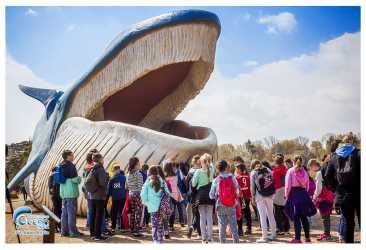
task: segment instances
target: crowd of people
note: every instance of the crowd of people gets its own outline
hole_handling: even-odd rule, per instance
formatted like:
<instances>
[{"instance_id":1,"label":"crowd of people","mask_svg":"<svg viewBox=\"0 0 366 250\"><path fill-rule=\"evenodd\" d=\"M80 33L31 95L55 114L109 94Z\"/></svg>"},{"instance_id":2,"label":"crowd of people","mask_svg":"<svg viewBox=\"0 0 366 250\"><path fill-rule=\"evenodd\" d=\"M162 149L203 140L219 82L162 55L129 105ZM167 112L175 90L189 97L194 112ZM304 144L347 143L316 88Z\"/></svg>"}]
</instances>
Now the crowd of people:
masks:
<instances>
[{"instance_id":1,"label":"crowd of people","mask_svg":"<svg viewBox=\"0 0 366 250\"><path fill-rule=\"evenodd\" d=\"M127 166L124 170L116 161L105 167L103 157L95 148L87 154L82 176L79 176L75 165L73 152L66 150L62 153L63 162L53 168L49 180L49 191L53 205L53 212L61 219L60 232L62 236L75 237L82 235L76 225L77 200L79 196L79 184L87 203L87 215L86 226L89 230L91 238L96 241L104 240L114 235L117 231L137 237L141 237L151 223L151 235L154 243L163 243L178 226L185 227L189 240L195 232L203 243L213 242L213 226L217 224L219 232L219 241L224 244L229 234L235 244L242 238L252 234L252 221L254 216L260 223L262 234L255 242L262 243L276 240L279 235L289 235L293 225L294 237L289 243L302 243L300 231L304 231L304 242L311 242L310 234L313 216L319 212L322 219L324 232L317 237L317 241L331 241L332 237L330 227L332 210L340 214L338 233L339 240L349 243L354 243L355 215L360 225L360 152L347 135L343 140L333 143L330 154L325 155L322 162L311 158L306 164L304 157L299 156L289 159L278 153L273 156L274 165L255 159L248 164L239 156L228 161L220 160L214 164L211 155L207 154L192 156L191 164L166 161L162 166L142 164L137 157L130 158Z\"/></svg>"}]
</instances>

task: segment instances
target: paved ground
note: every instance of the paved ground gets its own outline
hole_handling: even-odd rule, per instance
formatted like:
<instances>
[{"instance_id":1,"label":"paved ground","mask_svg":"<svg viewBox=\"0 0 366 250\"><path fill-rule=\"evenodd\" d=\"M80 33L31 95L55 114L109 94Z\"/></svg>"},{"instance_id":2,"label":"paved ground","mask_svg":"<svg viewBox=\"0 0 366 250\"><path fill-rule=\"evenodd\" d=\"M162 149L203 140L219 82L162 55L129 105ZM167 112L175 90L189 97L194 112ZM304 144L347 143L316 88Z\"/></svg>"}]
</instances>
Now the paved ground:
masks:
<instances>
[{"instance_id":1,"label":"paved ground","mask_svg":"<svg viewBox=\"0 0 366 250\"><path fill-rule=\"evenodd\" d=\"M128 233L122 233L117 232L117 234L102 243L152 243L151 240L150 228L149 227L144 236L139 238L133 237ZM88 231L84 228L85 222L85 218L78 218L77 224L81 232L85 233L86 236L82 236L79 238L74 238L62 237L57 233L55 239L56 243L94 243L94 241L90 240L88 236ZM171 234L171 239L166 241L166 243L201 243L196 234L193 234L192 239L188 239L186 236L187 228L183 228L176 224L176 228ZM14 225L11 219L10 209L7 203L6 210L6 243L17 243L17 240L14 229ZM320 243L316 241L317 235L321 232L322 226L320 217L317 215L313 217L311 228L311 236L313 243ZM254 221L253 230L253 234L248 237L246 236L241 238L240 243L255 243L255 240L262 235L257 221ZM333 244L338 242L336 235L336 229L339 219L339 215L332 215L331 224L332 236L334 236ZM32 236L25 236L21 235L20 238L22 243L42 243L42 237ZM286 243L293 235L288 236L279 236L277 241L272 243ZM14 208L24 205L24 200L14 199L13 204ZM214 241L218 243L218 230L217 226L214 226ZM360 240L360 233L358 227L355 238L359 242ZM35 214L40 213L36 208L32 208Z\"/></svg>"}]
</instances>

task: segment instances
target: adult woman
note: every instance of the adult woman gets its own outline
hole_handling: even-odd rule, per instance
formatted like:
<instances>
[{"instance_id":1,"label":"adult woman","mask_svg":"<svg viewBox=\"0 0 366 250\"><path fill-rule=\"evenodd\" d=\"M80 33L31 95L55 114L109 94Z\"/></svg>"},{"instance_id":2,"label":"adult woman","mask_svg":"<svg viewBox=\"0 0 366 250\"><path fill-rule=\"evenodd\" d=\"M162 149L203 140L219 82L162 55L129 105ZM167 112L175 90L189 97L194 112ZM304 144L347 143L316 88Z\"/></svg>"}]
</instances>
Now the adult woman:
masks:
<instances>
[{"instance_id":1,"label":"adult woman","mask_svg":"<svg viewBox=\"0 0 366 250\"><path fill-rule=\"evenodd\" d=\"M313 216L316 212L315 207L308 194L309 184L309 177L306 170L302 167L302 158L299 156L295 156L294 161L294 166L287 171L285 181L285 198L286 196L285 212L294 223L295 233L295 238L289 242L292 243L301 243L301 227L303 227L305 235L305 242L311 242L310 237L310 227L309 222L307 216Z\"/></svg>"}]
</instances>

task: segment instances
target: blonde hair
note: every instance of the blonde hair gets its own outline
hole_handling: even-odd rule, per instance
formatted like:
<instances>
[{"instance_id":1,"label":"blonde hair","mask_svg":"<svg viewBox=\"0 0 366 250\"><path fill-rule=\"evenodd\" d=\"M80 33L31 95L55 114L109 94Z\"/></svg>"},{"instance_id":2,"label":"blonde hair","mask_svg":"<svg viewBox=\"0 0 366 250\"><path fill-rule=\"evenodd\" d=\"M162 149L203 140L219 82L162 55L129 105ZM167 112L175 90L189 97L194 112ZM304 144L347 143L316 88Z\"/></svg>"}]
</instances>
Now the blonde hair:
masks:
<instances>
[{"instance_id":1,"label":"blonde hair","mask_svg":"<svg viewBox=\"0 0 366 250\"><path fill-rule=\"evenodd\" d=\"M210 168L209 166L210 162L210 158L208 157L212 157L208 154L204 154L200 157L200 161L203 168L203 164L202 164L203 162L206 166L207 164L207 176L209 180L210 178Z\"/></svg>"},{"instance_id":2,"label":"blonde hair","mask_svg":"<svg viewBox=\"0 0 366 250\"><path fill-rule=\"evenodd\" d=\"M201 159L205 159L206 160L208 164L212 163L212 156L210 154L206 153L205 153L200 157L200 161Z\"/></svg>"}]
</instances>

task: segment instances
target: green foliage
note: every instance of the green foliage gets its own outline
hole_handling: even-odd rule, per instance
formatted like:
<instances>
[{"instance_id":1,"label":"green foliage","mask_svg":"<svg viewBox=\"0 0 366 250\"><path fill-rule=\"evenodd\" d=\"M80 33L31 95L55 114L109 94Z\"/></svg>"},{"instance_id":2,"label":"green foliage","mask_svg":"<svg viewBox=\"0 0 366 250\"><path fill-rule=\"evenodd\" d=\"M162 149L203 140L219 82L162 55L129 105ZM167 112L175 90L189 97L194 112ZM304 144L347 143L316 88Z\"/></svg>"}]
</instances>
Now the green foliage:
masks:
<instances>
[{"instance_id":1,"label":"green foliage","mask_svg":"<svg viewBox=\"0 0 366 250\"><path fill-rule=\"evenodd\" d=\"M30 154L32 146L31 141L22 141L24 142L10 144L9 149L8 156L6 160L6 174L7 172L6 184L15 176L26 163Z\"/></svg>"}]
</instances>

